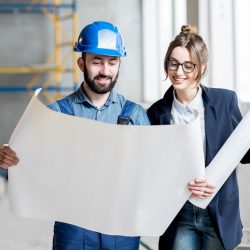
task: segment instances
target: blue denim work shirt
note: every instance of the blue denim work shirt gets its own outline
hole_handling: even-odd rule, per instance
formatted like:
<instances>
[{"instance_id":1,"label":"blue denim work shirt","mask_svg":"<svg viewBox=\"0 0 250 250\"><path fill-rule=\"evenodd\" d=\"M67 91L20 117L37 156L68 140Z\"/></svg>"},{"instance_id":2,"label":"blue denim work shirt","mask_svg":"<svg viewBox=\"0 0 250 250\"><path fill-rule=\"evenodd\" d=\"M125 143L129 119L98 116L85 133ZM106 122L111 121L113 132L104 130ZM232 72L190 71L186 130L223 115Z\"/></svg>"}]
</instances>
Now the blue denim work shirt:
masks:
<instances>
[{"instance_id":1,"label":"blue denim work shirt","mask_svg":"<svg viewBox=\"0 0 250 250\"><path fill-rule=\"evenodd\" d=\"M95 106L94 106L90 100L84 92L82 86L80 86L77 91L65 97L68 99L71 104L74 116L82 117L93 120L101 121L107 123L116 124L117 120L126 101L126 100L123 96L119 94L114 90L112 90L106 103L99 109ZM146 113L142 106L136 104L132 112L130 121L129 125L150 125L150 123ZM61 112L59 105L55 102L47 106L56 111Z\"/></svg>"},{"instance_id":2,"label":"blue denim work shirt","mask_svg":"<svg viewBox=\"0 0 250 250\"><path fill-rule=\"evenodd\" d=\"M54 228L53 245L53 250L73 249L82 250L95 250L99 249L112 250L139 250L139 237L132 237L113 235L108 235L93 231L73 225L61 222L55 222ZM95 107L84 92L81 85L77 91L65 97L71 106L74 116L83 117L89 119L96 120L108 123L116 124L119 116L126 101L124 97L113 90L112 90L106 103L100 108ZM142 106L136 104L130 117L130 125L150 125L150 123L146 113ZM49 108L56 111L61 112L60 108L57 102L55 102L49 105Z\"/></svg>"}]
</instances>

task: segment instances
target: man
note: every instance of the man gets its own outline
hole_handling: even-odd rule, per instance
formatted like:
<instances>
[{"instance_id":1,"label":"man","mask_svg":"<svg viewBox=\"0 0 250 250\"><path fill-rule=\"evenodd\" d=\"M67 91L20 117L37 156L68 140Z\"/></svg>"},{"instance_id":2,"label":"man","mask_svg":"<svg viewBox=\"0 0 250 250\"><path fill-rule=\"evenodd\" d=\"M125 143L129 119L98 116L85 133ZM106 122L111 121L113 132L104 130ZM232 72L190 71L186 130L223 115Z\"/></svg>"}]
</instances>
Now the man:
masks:
<instances>
[{"instance_id":1,"label":"man","mask_svg":"<svg viewBox=\"0 0 250 250\"><path fill-rule=\"evenodd\" d=\"M126 56L126 53L121 34L117 28L111 23L99 21L88 25L81 31L77 42L74 47L74 51L81 52L82 56L78 58L78 65L84 76L84 81L77 91L62 99L49 105L51 109L68 114L105 122L108 123L119 123L124 124L124 122L133 125L149 125L149 121L143 108L137 104L127 106L128 103L124 97L113 90L118 78L119 70L121 62L121 57ZM139 237L113 236L92 231L72 225L60 222L55 222L54 231L53 250L64 250L68 249L75 250L90 250L99 249L116 250L135 250L139 248ZM19 160L15 152L6 145L0 149L0 165L7 168L17 164ZM129 113L124 115L125 110L130 110Z\"/></svg>"}]
</instances>

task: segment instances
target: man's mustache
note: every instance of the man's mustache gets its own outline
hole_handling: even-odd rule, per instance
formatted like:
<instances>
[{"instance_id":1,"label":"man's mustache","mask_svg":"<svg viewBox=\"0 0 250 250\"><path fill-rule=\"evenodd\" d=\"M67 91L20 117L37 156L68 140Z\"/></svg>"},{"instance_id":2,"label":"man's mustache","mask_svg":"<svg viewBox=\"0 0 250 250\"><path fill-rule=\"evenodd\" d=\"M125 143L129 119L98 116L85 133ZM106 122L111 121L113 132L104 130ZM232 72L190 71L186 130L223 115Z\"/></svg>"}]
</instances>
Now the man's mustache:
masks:
<instances>
[{"instance_id":1,"label":"man's mustache","mask_svg":"<svg viewBox=\"0 0 250 250\"><path fill-rule=\"evenodd\" d=\"M112 80L112 77L108 75L104 75L100 74L94 77L94 81L95 79L106 78Z\"/></svg>"}]
</instances>

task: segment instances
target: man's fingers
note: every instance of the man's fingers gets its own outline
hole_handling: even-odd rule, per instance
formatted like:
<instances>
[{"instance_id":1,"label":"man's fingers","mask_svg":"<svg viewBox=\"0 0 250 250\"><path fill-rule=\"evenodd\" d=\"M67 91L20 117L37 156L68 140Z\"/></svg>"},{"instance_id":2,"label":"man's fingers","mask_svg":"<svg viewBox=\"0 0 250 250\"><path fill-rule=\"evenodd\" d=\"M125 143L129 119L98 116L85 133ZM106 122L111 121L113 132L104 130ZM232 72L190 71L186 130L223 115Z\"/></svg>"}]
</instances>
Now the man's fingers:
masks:
<instances>
[{"instance_id":1,"label":"man's fingers","mask_svg":"<svg viewBox=\"0 0 250 250\"><path fill-rule=\"evenodd\" d=\"M2 152L7 155L12 156L16 156L16 152L11 149L8 145L3 145Z\"/></svg>"},{"instance_id":2,"label":"man's fingers","mask_svg":"<svg viewBox=\"0 0 250 250\"><path fill-rule=\"evenodd\" d=\"M0 158L0 166L2 166L2 167L7 169L8 168L12 166L17 165L17 163L20 161L16 158L12 159L5 158L1 158L1 155Z\"/></svg>"},{"instance_id":3,"label":"man's fingers","mask_svg":"<svg viewBox=\"0 0 250 250\"><path fill-rule=\"evenodd\" d=\"M2 145L1 149L0 150L0 164L2 167L7 169L8 168L12 166L17 165L17 164L19 161L18 157L16 155L15 151L14 151L7 145Z\"/></svg>"}]
</instances>

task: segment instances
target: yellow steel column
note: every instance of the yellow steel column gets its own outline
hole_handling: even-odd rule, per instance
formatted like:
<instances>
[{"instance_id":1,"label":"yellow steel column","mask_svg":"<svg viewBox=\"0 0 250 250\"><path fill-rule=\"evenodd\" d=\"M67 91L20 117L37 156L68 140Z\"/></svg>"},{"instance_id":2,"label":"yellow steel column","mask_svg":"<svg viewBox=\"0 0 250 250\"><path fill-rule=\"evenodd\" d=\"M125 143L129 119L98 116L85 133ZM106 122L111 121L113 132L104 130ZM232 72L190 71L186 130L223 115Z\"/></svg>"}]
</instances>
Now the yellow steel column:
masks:
<instances>
[{"instance_id":1,"label":"yellow steel column","mask_svg":"<svg viewBox=\"0 0 250 250\"><path fill-rule=\"evenodd\" d=\"M78 17L76 9L76 2L77 1L73 0L72 5L73 3L73 11L72 15L73 19L72 22L73 40L73 45L72 43L73 47L76 41L77 43L78 33ZM77 63L78 55L77 53L73 53L72 55L73 65L73 80L74 88L76 88L78 83L79 77L79 71Z\"/></svg>"},{"instance_id":2,"label":"yellow steel column","mask_svg":"<svg viewBox=\"0 0 250 250\"><path fill-rule=\"evenodd\" d=\"M55 7L54 14L54 18L55 36L55 73L54 71L55 79L55 87L58 87L62 80L62 63L61 38L62 33L60 20L59 15L59 10L60 0L54 0ZM59 97L59 93L55 93L55 98Z\"/></svg>"}]
</instances>

